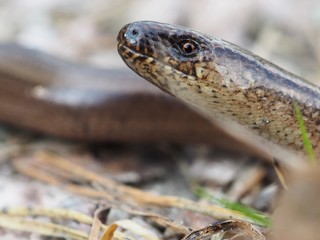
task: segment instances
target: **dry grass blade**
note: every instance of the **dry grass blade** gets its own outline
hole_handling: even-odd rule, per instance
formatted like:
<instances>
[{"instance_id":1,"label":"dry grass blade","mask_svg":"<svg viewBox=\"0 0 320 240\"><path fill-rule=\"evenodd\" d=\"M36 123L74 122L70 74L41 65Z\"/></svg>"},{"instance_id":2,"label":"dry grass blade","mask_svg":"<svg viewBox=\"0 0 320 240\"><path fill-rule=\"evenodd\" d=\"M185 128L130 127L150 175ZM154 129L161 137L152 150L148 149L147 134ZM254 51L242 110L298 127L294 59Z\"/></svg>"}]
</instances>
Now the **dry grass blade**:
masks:
<instances>
[{"instance_id":1,"label":"dry grass blade","mask_svg":"<svg viewBox=\"0 0 320 240\"><path fill-rule=\"evenodd\" d=\"M102 240L112 240L114 236L114 234L118 226L117 224L112 224L104 233L101 239Z\"/></svg>"},{"instance_id":2,"label":"dry grass blade","mask_svg":"<svg viewBox=\"0 0 320 240\"><path fill-rule=\"evenodd\" d=\"M120 184L112 180L85 169L80 166L75 164L55 155L44 152L41 152L36 154L34 159L28 163L24 159L24 163L13 163L17 170L36 179L52 184L61 186L70 191L89 197L107 200L112 203L116 202L129 203L135 202L142 204L147 204L164 207L173 207L188 210L210 216L216 219L236 219L251 222L251 219L248 218L240 212L232 210L216 205L205 203L201 203L183 198L168 196L161 196L145 192L138 189ZM81 179L86 182L93 182L99 184L105 188L105 191L98 191L92 188L69 183L67 183L69 179L62 179L66 172L68 176L73 176L77 179ZM59 172L64 172L63 176L59 176ZM44 170L44 165L46 169L50 169L50 172Z\"/></svg>"},{"instance_id":3,"label":"dry grass blade","mask_svg":"<svg viewBox=\"0 0 320 240\"><path fill-rule=\"evenodd\" d=\"M148 226L139 223L132 220L126 219L122 219L124 220L119 220L115 222L118 226L126 230L128 233L124 238L126 239L130 239L134 240L138 238L137 237L138 235L140 239L151 240L160 240L159 236Z\"/></svg>"},{"instance_id":4,"label":"dry grass blade","mask_svg":"<svg viewBox=\"0 0 320 240\"><path fill-rule=\"evenodd\" d=\"M99 240L99 236L101 227L102 227L102 223L98 217L98 213L97 212L101 210L97 209L94 215L94 216L90 231L89 238L88 240Z\"/></svg>"},{"instance_id":5,"label":"dry grass blade","mask_svg":"<svg viewBox=\"0 0 320 240\"><path fill-rule=\"evenodd\" d=\"M161 215L146 211L141 211L133 209L130 209L126 207L121 207L121 209L131 214L136 215L142 216L148 218L155 223L163 227L167 228L171 228L176 233L185 235L190 233L190 229L187 227L183 225L173 221Z\"/></svg>"},{"instance_id":6,"label":"dry grass blade","mask_svg":"<svg viewBox=\"0 0 320 240\"><path fill-rule=\"evenodd\" d=\"M285 170L281 168L281 167L278 161L274 159L273 164L274 169L280 183L282 187L286 190L288 189L287 181L286 180L287 178L285 176Z\"/></svg>"},{"instance_id":7,"label":"dry grass blade","mask_svg":"<svg viewBox=\"0 0 320 240\"><path fill-rule=\"evenodd\" d=\"M124 234L115 232L114 225L111 229L100 221L99 214L106 209L98 209L95 213L94 218L79 212L65 209L40 208L23 208L5 208L1 209L0 218L0 226L10 229L31 232L37 233L48 236L64 237L77 240L87 239L92 240L99 240L101 230L105 231L104 236L110 235L112 230L112 235L119 239L127 238ZM26 219L26 217L45 217L59 220L63 219L89 225L91 225L91 230L89 235L85 232L80 231L64 226Z\"/></svg>"},{"instance_id":8,"label":"dry grass blade","mask_svg":"<svg viewBox=\"0 0 320 240\"><path fill-rule=\"evenodd\" d=\"M93 220L92 217L76 211L58 208L48 208L36 207L30 208L17 207L13 208L5 208L1 209L1 214L0 216L3 215L23 217L34 216L32 217L39 216L45 216L50 218L61 219L76 221L80 223L88 224L92 224Z\"/></svg>"},{"instance_id":9,"label":"dry grass blade","mask_svg":"<svg viewBox=\"0 0 320 240\"><path fill-rule=\"evenodd\" d=\"M100 232L101 229L105 230L105 233L112 230L109 229L111 228L103 224L104 221L101 220L101 216L104 215L108 215L109 211L109 208L100 208L95 211L93 219L89 236L89 240L99 240ZM112 231L112 236L114 235L116 228ZM113 227L112 228L113 230Z\"/></svg>"},{"instance_id":10,"label":"dry grass blade","mask_svg":"<svg viewBox=\"0 0 320 240\"><path fill-rule=\"evenodd\" d=\"M29 232L33 232L48 236L58 237L62 237L74 240L84 240L88 239L88 234L85 232L77 230L71 228L56 224L48 223L41 221L25 219L18 217L9 216L1 215L0 218L0 226L9 229Z\"/></svg>"}]
</instances>

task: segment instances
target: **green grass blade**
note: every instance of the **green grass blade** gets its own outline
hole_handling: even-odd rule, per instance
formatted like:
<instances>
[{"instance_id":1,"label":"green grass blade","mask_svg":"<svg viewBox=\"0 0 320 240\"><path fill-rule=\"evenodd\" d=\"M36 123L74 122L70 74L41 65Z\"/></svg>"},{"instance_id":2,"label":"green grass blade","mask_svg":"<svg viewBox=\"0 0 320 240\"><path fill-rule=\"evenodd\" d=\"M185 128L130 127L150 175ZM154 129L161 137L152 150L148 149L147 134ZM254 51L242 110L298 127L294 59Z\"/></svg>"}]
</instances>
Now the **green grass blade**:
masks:
<instances>
[{"instance_id":1,"label":"green grass blade","mask_svg":"<svg viewBox=\"0 0 320 240\"><path fill-rule=\"evenodd\" d=\"M298 122L302 137L305 150L309 158L311 163L315 163L315 156L312 144L311 143L310 139L305 126L301 110L299 106L295 101L294 103L294 107Z\"/></svg>"},{"instance_id":2,"label":"green grass blade","mask_svg":"<svg viewBox=\"0 0 320 240\"><path fill-rule=\"evenodd\" d=\"M265 227L269 227L272 225L272 221L270 217L267 216L261 212L255 210L243 204L234 202L231 201L223 198L217 197L210 193L204 188L200 187L196 187L196 195L200 198L204 198L218 205L228 209L236 211L241 213L249 219L254 223L261 226Z\"/></svg>"}]
</instances>

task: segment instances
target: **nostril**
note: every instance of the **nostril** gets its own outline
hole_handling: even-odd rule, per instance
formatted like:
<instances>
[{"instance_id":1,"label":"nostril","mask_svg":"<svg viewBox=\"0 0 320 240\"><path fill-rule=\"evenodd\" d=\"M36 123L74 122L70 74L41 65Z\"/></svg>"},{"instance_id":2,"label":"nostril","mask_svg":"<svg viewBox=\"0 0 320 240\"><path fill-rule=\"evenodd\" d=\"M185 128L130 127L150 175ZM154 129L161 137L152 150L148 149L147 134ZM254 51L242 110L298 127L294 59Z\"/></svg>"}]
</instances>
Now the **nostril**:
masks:
<instances>
[{"instance_id":1,"label":"nostril","mask_svg":"<svg viewBox=\"0 0 320 240\"><path fill-rule=\"evenodd\" d=\"M140 31L138 29L134 29L132 31L131 30L132 36L137 37L139 35Z\"/></svg>"},{"instance_id":2,"label":"nostril","mask_svg":"<svg viewBox=\"0 0 320 240\"><path fill-rule=\"evenodd\" d=\"M126 30L125 34L124 35L125 39L131 44L136 44L139 40L141 34L141 30L138 27L134 26L130 25L132 26L129 26Z\"/></svg>"}]
</instances>

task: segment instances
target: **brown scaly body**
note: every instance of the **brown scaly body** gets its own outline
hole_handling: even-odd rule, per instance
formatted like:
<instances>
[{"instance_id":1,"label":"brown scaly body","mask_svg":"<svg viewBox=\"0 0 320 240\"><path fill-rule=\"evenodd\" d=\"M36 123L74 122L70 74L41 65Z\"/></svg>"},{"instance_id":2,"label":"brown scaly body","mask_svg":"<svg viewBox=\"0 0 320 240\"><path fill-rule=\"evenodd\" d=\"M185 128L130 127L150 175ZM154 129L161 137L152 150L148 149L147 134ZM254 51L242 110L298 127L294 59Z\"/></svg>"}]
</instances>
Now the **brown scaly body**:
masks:
<instances>
[{"instance_id":1,"label":"brown scaly body","mask_svg":"<svg viewBox=\"0 0 320 240\"><path fill-rule=\"evenodd\" d=\"M141 76L171 94L176 96L208 116L222 121L252 129L261 136L270 140L274 143L302 152L303 144L300 131L294 109L294 101L300 106L308 133L317 156L320 156L320 88L280 68L237 46L222 40L181 27L153 22L137 22L125 26L118 35L118 51L128 66Z\"/></svg>"}]
</instances>

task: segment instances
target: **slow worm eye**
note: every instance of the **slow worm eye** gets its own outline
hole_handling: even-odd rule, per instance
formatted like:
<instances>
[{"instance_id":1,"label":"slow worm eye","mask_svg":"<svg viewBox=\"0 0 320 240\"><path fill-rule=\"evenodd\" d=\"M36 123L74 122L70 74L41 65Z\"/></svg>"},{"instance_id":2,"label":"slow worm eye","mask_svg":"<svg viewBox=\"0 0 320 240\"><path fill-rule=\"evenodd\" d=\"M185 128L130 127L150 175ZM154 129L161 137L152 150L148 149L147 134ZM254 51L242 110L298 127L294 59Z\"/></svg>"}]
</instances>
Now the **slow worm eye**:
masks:
<instances>
[{"instance_id":1,"label":"slow worm eye","mask_svg":"<svg viewBox=\"0 0 320 240\"><path fill-rule=\"evenodd\" d=\"M191 40L184 40L178 43L178 47L182 55L186 56L187 57L192 57L196 55L198 51L199 48L197 43Z\"/></svg>"},{"instance_id":2,"label":"slow worm eye","mask_svg":"<svg viewBox=\"0 0 320 240\"><path fill-rule=\"evenodd\" d=\"M190 54L194 52L196 48L194 45L195 44L189 43L184 43L182 46L183 53L184 51L186 54Z\"/></svg>"}]
</instances>

